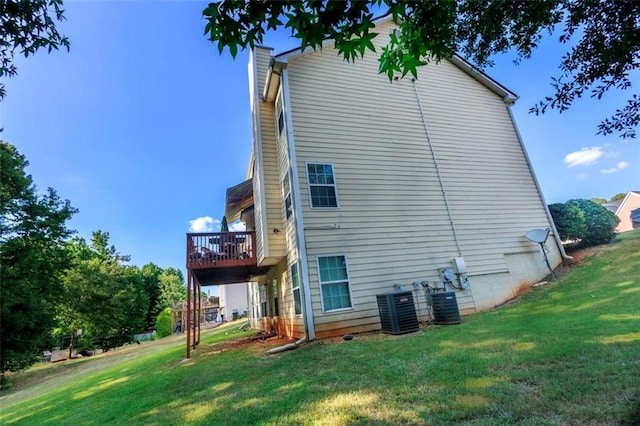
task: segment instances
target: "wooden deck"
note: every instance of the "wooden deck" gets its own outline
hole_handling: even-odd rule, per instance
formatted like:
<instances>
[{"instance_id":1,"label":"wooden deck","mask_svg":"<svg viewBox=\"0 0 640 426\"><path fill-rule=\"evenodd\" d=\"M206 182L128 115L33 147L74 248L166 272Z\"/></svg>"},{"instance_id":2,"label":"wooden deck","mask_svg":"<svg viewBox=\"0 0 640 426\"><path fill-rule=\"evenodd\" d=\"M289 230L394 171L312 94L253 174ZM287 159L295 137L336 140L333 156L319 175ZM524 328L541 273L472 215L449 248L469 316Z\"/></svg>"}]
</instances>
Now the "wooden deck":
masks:
<instances>
[{"instance_id":1,"label":"wooden deck","mask_svg":"<svg viewBox=\"0 0 640 426\"><path fill-rule=\"evenodd\" d=\"M256 253L255 232L227 232L223 233L187 233L187 253L186 266L201 285L215 285L246 282L253 276L265 273L267 269L258 267Z\"/></svg>"}]
</instances>

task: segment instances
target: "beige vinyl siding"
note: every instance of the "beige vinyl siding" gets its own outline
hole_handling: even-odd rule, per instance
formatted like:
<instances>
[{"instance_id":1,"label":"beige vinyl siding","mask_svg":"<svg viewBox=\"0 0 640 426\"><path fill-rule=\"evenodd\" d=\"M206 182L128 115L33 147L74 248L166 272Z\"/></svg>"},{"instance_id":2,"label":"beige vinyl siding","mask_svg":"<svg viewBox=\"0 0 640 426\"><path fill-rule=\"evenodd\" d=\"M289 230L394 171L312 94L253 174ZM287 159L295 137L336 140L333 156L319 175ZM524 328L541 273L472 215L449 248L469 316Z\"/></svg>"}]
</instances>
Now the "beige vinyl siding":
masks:
<instances>
[{"instance_id":1,"label":"beige vinyl siding","mask_svg":"<svg viewBox=\"0 0 640 426\"><path fill-rule=\"evenodd\" d=\"M523 237L528 229L549 226L545 211L505 105L501 98L447 60L421 69L417 86L431 143L434 150L461 249L456 244L445 200L425 131L425 126L410 78L389 82L386 76L377 74L378 63L375 55L367 55L353 65L343 61L330 46L321 51L290 57L288 67L291 109L308 259L314 314L319 337L338 322L354 322L365 328L379 324L375 295L392 291L395 283L401 283L408 289L413 281L438 280L438 268L451 265L452 257L463 255L470 275L471 291L456 293L462 310L474 310L472 292L485 290L473 288L473 276L509 273L504 254L529 253L536 249ZM316 257L337 252L346 253L354 306L352 311L322 314ZM306 162L333 164L339 204L338 209L310 209ZM380 45L386 41L380 36L376 41Z\"/></svg>"},{"instance_id":2,"label":"beige vinyl siding","mask_svg":"<svg viewBox=\"0 0 640 426\"><path fill-rule=\"evenodd\" d=\"M280 204L282 223L280 226L284 232L285 244L285 251L288 253L295 249L295 230L294 221L295 209L293 206L294 214L287 220L284 203L285 194L282 191L282 182L289 170L290 165L289 158L287 140L287 131L286 126L282 133L277 136L277 151L278 173L281 191ZM278 132L277 123L279 111L275 111L275 131ZM291 187L291 199L293 205L293 179L289 176ZM279 95L282 93L280 88ZM291 255L289 257L291 262Z\"/></svg>"},{"instance_id":3,"label":"beige vinyl siding","mask_svg":"<svg viewBox=\"0 0 640 426\"><path fill-rule=\"evenodd\" d=\"M273 297L273 293L271 288L273 280L277 280L277 287L279 303L279 316L270 318L273 328L279 335L283 335L291 337L298 337L304 335L304 324L301 316L296 316L294 312L292 294L289 280L288 263L284 259L268 271L266 283L268 287L267 298L270 313L274 313Z\"/></svg>"},{"instance_id":4,"label":"beige vinyl siding","mask_svg":"<svg viewBox=\"0 0 640 426\"><path fill-rule=\"evenodd\" d=\"M504 103L496 96L491 96L489 91L448 61L444 61L439 66L430 67L428 78L417 85L433 147L437 154L440 172L446 188L454 222L459 233L460 243L471 274L486 274L507 271L503 254L530 251L531 245L523 235L532 228L549 226L543 204L537 190Z\"/></svg>"},{"instance_id":5,"label":"beige vinyl siding","mask_svg":"<svg viewBox=\"0 0 640 426\"><path fill-rule=\"evenodd\" d=\"M289 268L290 264L298 261L298 253L296 245L295 210L295 206L293 206L293 215L287 220L283 197L286 195L283 193L280 198L284 233L285 241L285 248L287 255L287 267L283 277L282 300L281 306L282 310L282 314L286 321L296 324L296 327L303 327L301 315L296 316L292 289L290 284L290 272ZM282 188L282 181L285 177L290 167L287 136L287 129L285 124L285 129L278 137L277 153L280 182ZM291 184L291 199L293 205L293 192L295 188L293 180L291 176L289 176ZM275 111L276 132L279 111ZM280 88L279 96L282 90Z\"/></svg>"},{"instance_id":6,"label":"beige vinyl siding","mask_svg":"<svg viewBox=\"0 0 640 426\"><path fill-rule=\"evenodd\" d=\"M257 183L262 186L257 192L261 195L257 197L254 193L254 203L256 215L256 231L258 250L258 263L263 264L275 264L285 255L285 247L284 236L282 232L277 233L272 230L282 228L282 222L281 194L278 164L275 115L275 108L273 103L265 102L259 99L257 105L260 127L259 125L260 142L259 146L255 146L254 150L259 153L257 163L262 173L256 174L261 176L263 180ZM262 93L269 64L271 50L262 48L255 48L256 67L257 91L259 97ZM267 223L261 223L265 217Z\"/></svg>"}]
</instances>

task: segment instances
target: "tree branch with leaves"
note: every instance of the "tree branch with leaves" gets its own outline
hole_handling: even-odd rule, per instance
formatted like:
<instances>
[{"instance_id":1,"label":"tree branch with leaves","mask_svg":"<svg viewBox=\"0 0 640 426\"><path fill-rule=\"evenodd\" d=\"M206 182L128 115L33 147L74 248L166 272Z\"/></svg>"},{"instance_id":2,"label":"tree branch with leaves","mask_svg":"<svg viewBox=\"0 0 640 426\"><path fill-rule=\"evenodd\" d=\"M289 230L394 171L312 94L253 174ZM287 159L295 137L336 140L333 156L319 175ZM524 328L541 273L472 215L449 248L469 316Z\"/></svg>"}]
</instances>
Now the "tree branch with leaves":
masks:
<instances>
[{"instance_id":1,"label":"tree branch with leaves","mask_svg":"<svg viewBox=\"0 0 640 426\"><path fill-rule=\"evenodd\" d=\"M600 1L596 0L547 0L533 1L511 0L379 0L357 1L304 0L264 1L222 0L210 3L202 12L206 20L205 33L217 46L221 54L226 48L233 57L241 50L261 45L268 31L287 30L298 40L301 49L320 49L327 39L333 40L333 46L346 61L353 61L362 57L367 51L379 53L379 71L391 79L397 75L418 77L418 68L432 61L437 62L458 53L480 68L492 65L492 56L515 50L518 62L529 58L545 36L560 32L558 40L570 48L559 63L560 74L551 81L553 92L530 108L531 113L542 114L551 108L563 113L578 99L586 95L599 99L611 90L632 90L632 73L637 73L640 63L640 2L631 0ZM634 138L640 118L640 98L632 93L626 103L598 125L598 133L605 135L617 133L626 138ZM390 35L390 42L378 52L373 45L375 17L388 13L399 30Z\"/></svg>"},{"instance_id":2,"label":"tree branch with leaves","mask_svg":"<svg viewBox=\"0 0 640 426\"><path fill-rule=\"evenodd\" d=\"M19 53L27 57L34 54L41 49L46 49L49 53L62 47L68 50L70 46L68 38L58 32L56 23L64 20L63 0L0 0L0 78L17 76L17 69L14 63L15 54ZM0 100L4 98L6 92L4 84L0 82Z\"/></svg>"}]
</instances>

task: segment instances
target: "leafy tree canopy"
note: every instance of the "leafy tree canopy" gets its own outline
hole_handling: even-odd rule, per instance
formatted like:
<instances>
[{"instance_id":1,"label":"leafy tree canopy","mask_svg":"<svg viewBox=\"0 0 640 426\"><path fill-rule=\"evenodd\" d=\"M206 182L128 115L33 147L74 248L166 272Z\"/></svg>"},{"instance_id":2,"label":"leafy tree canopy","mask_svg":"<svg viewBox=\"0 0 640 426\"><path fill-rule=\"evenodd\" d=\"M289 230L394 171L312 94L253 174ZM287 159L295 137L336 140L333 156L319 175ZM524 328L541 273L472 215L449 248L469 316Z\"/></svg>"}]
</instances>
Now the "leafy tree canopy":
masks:
<instances>
[{"instance_id":1,"label":"leafy tree canopy","mask_svg":"<svg viewBox=\"0 0 640 426\"><path fill-rule=\"evenodd\" d=\"M610 243L615 237L615 229L619 222L618 218L614 213L602 206L589 200L583 199L573 199L564 204L568 206L574 206L578 208L582 211L587 229L580 243L581 246L586 247Z\"/></svg>"},{"instance_id":2,"label":"leafy tree canopy","mask_svg":"<svg viewBox=\"0 0 640 426\"><path fill-rule=\"evenodd\" d=\"M0 0L0 78L16 76L17 68L13 62L16 52L27 57L44 48L49 52L63 47L69 49L69 42L67 38L59 33L56 27L56 21L64 20L63 0ZM0 99L4 98L6 93L4 84L0 82Z\"/></svg>"},{"instance_id":3,"label":"leafy tree canopy","mask_svg":"<svg viewBox=\"0 0 640 426\"><path fill-rule=\"evenodd\" d=\"M186 298L186 292L185 281L181 271L178 269L171 267L164 270L153 263L149 263L143 267L141 271L145 285L146 291L149 296L150 301L147 316L148 328L157 327L156 319L161 312L166 308L170 308L173 303L180 302Z\"/></svg>"},{"instance_id":4,"label":"leafy tree canopy","mask_svg":"<svg viewBox=\"0 0 640 426\"><path fill-rule=\"evenodd\" d=\"M548 206L552 216L560 237L562 241L573 240L580 240L584 238L587 232L587 226L584 214L578 206L568 203L556 203Z\"/></svg>"},{"instance_id":5,"label":"leafy tree canopy","mask_svg":"<svg viewBox=\"0 0 640 426\"><path fill-rule=\"evenodd\" d=\"M53 322L54 308L61 291L61 277L70 264L65 245L73 231L66 228L66 223L76 211L69 202L60 200L55 191L51 188L44 194L39 194L30 175L26 175L27 159L8 143L0 140L0 373L22 369L32 364L48 345Z\"/></svg>"},{"instance_id":6,"label":"leafy tree canopy","mask_svg":"<svg viewBox=\"0 0 640 426\"><path fill-rule=\"evenodd\" d=\"M74 238L69 245L69 252L73 254L73 265L63 278L63 295L57 308L61 336L78 336L78 330L82 330L82 339L77 342L71 341L78 348L92 348L96 345L106 347L97 340L110 338L106 345L118 345L128 341L132 335L146 329L146 317L149 307L149 296L146 291L143 273L136 267L124 265L129 257L120 255L113 245L109 245L109 232L95 231L92 236L92 241L89 246L83 238Z\"/></svg>"},{"instance_id":7,"label":"leafy tree canopy","mask_svg":"<svg viewBox=\"0 0 640 426\"><path fill-rule=\"evenodd\" d=\"M491 65L493 55L514 50L517 54L517 61L529 58L545 34L560 33L558 39L569 48L559 63L559 75L552 80L553 93L532 106L530 112L540 114L551 108L561 112L569 108L575 100L585 95L600 99L610 89L628 90L631 86L631 73L637 71L640 64L640 2L631 0L606 1L592 0L556 0L534 1L510 0L379 0L355 1L302 0L255 1L223 0L210 3L203 11L206 22L205 33L217 46L220 53L227 49L234 58L240 49L251 48L262 43L265 33L285 27L300 41L300 48L321 49L324 41L330 37L340 55L352 62L369 51L374 51L374 15L389 13L399 30L391 34L390 41L382 50L379 57L379 72L390 76L411 74L417 78L419 67L430 61L437 62L458 52L481 68ZM598 133L605 135L618 132L624 137L635 137L637 125L640 121L640 97L633 93L626 103L598 125Z\"/></svg>"},{"instance_id":8,"label":"leafy tree canopy","mask_svg":"<svg viewBox=\"0 0 640 426\"><path fill-rule=\"evenodd\" d=\"M172 267L169 267L162 272L159 277L159 281L160 295L158 301L158 306L161 308L171 307L175 303L181 302L186 299L186 289L184 277L180 270Z\"/></svg>"},{"instance_id":9,"label":"leafy tree canopy","mask_svg":"<svg viewBox=\"0 0 640 426\"><path fill-rule=\"evenodd\" d=\"M625 198L626 197L626 193L618 193L611 198L610 202L621 200Z\"/></svg>"}]
</instances>

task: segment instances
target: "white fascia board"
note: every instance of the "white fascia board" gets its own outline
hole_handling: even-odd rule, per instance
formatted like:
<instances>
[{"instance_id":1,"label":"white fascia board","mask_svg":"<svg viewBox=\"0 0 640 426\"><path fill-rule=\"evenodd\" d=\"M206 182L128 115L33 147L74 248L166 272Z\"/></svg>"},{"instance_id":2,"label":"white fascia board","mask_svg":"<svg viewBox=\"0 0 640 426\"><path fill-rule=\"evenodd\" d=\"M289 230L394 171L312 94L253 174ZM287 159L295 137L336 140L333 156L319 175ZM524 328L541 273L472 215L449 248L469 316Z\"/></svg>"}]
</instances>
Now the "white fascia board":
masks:
<instances>
[{"instance_id":1,"label":"white fascia board","mask_svg":"<svg viewBox=\"0 0 640 426\"><path fill-rule=\"evenodd\" d=\"M264 174L262 162L262 147L260 117L260 96L259 89L257 68L255 51L251 51L249 65L249 79L250 103L252 116L253 144L253 157L259 166L257 168L260 185L259 192L260 200L264 203L265 198L264 185ZM266 210L263 205L260 211L260 219L262 226L260 227L263 244L263 257L269 257L268 237L266 234L266 225L267 223ZM254 181L254 194L256 189Z\"/></svg>"},{"instance_id":2,"label":"white fascia board","mask_svg":"<svg viewBox=\"0 0 640 426\"><path fill-rule=\"evenodd\" d=\"M632 191L629 191L626 195L625 197L618 207L615 213L617 215L621 213L625 204L629 201L631 197L636 197L640 198L640 194L638 194Z\"/></svg>"},{"instance_id":3,"label":"white fascia board","mask_svg":"<svg viewBox=\"0 0 640 426\"><path fill-rule=\"evenodd\" d=\"M498 95L501 96L506 105L511 105L519 98L516 94L500 84L483 72L476 68L458 54L455 54L448 60L452 63Z\"/></svg>"},{"instance_id":4,"label":"white fascia board","mask_svg":"<svg viewBox=\"0 0 640 426\"><path fill-rule=\"evenodd\" d=\"M246 177L247 180L253 178L255 155L253 144L252 145L249 160L247 168Z\"/></svg>"}]
</instances>

